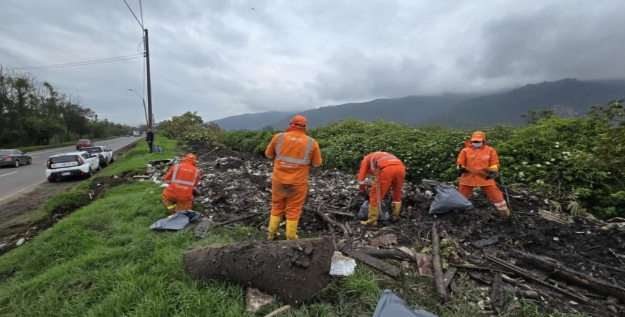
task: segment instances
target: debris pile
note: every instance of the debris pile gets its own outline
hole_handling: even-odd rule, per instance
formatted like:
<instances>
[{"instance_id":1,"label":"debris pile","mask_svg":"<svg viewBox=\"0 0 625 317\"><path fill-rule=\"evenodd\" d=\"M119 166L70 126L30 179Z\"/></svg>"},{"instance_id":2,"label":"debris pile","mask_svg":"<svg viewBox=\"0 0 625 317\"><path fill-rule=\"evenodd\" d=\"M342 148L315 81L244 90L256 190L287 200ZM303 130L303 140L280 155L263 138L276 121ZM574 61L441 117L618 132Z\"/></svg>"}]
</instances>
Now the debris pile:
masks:
<instances>
[{"instance_id":1,"label":"debris pile","mask_svg":"<svg viewBox=\"0 0 625 317\"><path fill-rule=\"evenodd\" d=\"M312 169L310 179L310 190L300 221L300 232L303 237L329 237L339 251L362 264L370 266L398 280L411 272L434 277L432 284L443 301L452 300L457 289L453 278L460 272L466 273L483 292L475 301L485 314L495 314L519 305L519 298L533 301L545 311L580 312L595 316L617 316L625 314L625 268L625 232L619 224L602 223L588 218L570 216L542 210L543 202L530 193L505 192L509 205L514 209L509 219L499 218L492 204L481 194L476 193L470 199L475 209L433 215L428 212L435 196L428 186L408 183L404 186L404 201L399 223L381 222L377 228L363 228L355 217L364 201L357 193L356 177L336 170ZM204 172L195 202L202 205L205 218L201 236L216 225L246 225L265 231L271 206L271 180L272 162L262 157L207 145L194 144L194 152L198 158L198 166ZM514 301L506 304L506 294L512 295Z\"/></svg>"}]
</instances>

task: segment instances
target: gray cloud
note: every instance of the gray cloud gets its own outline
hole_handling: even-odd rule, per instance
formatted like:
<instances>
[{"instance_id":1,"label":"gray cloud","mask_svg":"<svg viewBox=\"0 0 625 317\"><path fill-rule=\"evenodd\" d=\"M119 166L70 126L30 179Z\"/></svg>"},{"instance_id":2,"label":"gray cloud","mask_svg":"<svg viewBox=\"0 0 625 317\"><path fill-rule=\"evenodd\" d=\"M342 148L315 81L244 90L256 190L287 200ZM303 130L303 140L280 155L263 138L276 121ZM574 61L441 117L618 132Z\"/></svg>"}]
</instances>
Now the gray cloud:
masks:
<instances>
[{"instance_id":1,"label":"gray cloud","mask_svg":"<svg viewBox=\"0 0 625 317\"><path fill-rule=\"evenodd\" d=\"M370 1L297 1L281 0L187 1L145 0L144 15L150 35L154 106L157 121L188 111L196 111L207 120L248 112L305 109L332 104L414 94L432 94L444 92L474 92L500 89L532 82L570 77L587 79L623 77L625 62L621 57L625 48L625 29L619 25L625 2L620 0L524 2L509 0L459 1L374 0ZM32 1L6 0L0 13L0 65L12 67L43 65L97 59L136 53L141 39L141 30L122 1ZM86 105L110 120L132 124L143 122L142 102L127 87L141 91L143 62L137 59L114 63L33 71L36 76L80 97ZM138 11L138 0L127 0Z\"/></svg>"}]
</instances>

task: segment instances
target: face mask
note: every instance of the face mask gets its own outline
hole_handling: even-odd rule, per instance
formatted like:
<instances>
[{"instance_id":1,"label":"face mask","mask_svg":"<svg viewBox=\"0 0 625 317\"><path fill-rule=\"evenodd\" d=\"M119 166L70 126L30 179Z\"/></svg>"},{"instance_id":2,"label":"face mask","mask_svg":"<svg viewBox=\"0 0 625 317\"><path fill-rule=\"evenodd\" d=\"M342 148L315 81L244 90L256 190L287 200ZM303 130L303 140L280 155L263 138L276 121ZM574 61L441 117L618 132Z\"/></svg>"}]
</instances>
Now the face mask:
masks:
<instances>
[{"instance_id":1,"label":"face mask","mask_svg":"<svg viewBox=\"0 0 625 317\"><path fill-rule=\"evenodd\" d=\"M472 145L475 146L473 147L477 149L480 148L483 144L483 142L472 142Z\"/></svg>"}]
</instances>

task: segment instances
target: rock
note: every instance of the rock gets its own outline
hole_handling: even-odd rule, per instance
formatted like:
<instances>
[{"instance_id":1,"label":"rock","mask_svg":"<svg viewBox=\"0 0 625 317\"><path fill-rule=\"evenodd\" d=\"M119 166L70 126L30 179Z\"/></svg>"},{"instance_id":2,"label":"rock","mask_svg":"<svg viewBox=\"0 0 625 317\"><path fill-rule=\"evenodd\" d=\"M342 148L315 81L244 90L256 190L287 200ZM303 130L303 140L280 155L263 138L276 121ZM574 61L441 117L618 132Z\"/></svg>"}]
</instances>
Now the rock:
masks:
<instances>
[{"instance_id":1,"label":"rock","mask_svg":"<svg viewBox=\"0 0 625 317\"><path fill-rule=\"evenodd\" d=\"M249 287L246 292L246 310L249 312L256 312L261 308L273 302L274 298L273 296L268 294L264 293L257 289L252 287Z\"/></svg>"},{"instance_id":2,"label":"rock","mask_svg":"<svg viewBox=\"0 0 625 317\"><path fill-rule=\"evenodd\" d=\"M26 238L21 237L23 238L21 238L16 242L16 246L18 247L24 244L26 240L24 239Z\"/></svg>"}]
</instances>

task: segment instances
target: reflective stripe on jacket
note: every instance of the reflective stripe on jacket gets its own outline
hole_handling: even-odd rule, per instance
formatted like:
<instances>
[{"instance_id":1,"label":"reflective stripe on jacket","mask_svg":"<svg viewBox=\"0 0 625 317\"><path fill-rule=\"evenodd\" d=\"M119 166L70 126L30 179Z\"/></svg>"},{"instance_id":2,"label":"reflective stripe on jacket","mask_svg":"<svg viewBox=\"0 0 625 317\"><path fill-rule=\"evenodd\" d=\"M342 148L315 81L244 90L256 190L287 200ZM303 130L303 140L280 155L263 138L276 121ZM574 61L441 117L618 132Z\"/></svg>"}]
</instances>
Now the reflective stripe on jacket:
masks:
<instances>
[{"instance_id":1,"label":"reflective stripe on jacket","mask_svg":"<svg viewBox=\"0 0 625 317\"><path fill-rule=\"evenodd\" d=\"M266 157L270 158L274 158L274 168L272 178L274 182L285 184L307 184L310 165L317 167L322 164L322 160L318 143L312 138L308 136L302 131L291 131L275 135L265 152Z\"/></svg>"}]
</instances>

